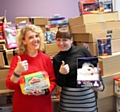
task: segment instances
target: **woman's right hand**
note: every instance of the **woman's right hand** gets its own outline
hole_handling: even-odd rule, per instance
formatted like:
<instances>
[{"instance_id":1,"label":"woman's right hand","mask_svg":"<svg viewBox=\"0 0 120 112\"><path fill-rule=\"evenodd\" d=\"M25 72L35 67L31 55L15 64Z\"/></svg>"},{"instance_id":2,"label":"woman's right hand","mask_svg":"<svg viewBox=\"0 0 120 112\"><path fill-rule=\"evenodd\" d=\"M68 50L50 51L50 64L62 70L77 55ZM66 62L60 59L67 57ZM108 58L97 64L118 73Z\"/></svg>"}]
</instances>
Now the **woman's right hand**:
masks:
<instances>
[{"instance_id":1,"label":"woman's right hand","mask_svg":"<svg viewBox=\"0 0 120 112\"><path fill-rule=\"evenodd\" d=\"M59 72L62 74L68 74L70 69L68 64L65 64L65 62L63 60L62 63L60 67Z\"/></svg>"},{"instance_id":2,"label":"woman's right hand","mask_svg":"<svg viewBox=\"0 0 120 112\"><path fill-rule=\"evenodd\" d=\"M21 57L19 56L18 55L18 60L17 65L14 71L15 73L20 75L21 73L27 71L28 69L28 64L27 60L21 61Z\"/></svg>"},{"instance_id":3,"label":"woman's right hand","mask_svg":"<svg viewBox=\"0 0 120 112\"><path fill-rule=\"evenodd\" d=\"M17 83L19 81L21 73L28 70L28 64L27 60L21 61L20 55L19 57L18 55L18 60L17 65L12 76L10 78L11 81L15 83ZM16 73L17 75L18 76L15 75Z\"/></svg>"}]
</instances>

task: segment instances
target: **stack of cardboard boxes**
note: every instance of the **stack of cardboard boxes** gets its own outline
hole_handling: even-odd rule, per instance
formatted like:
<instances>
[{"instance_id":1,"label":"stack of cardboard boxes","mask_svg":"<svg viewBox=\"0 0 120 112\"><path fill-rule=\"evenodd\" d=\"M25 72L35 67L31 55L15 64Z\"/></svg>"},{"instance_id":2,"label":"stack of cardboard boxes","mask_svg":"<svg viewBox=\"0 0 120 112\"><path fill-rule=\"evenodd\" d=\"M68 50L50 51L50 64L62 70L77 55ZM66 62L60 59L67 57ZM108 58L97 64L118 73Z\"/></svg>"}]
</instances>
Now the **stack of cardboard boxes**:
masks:
<instances>
[{"instance_id":1,"label":"stack of cardboard boxes","mask_svg":"<svg viewBox=\"0 0 120 112\"><path fill-rule=\"evenodd\" d=\"M44 33L46 30L45 26L47 23L47 18L41 17L16 17L15 20L16 25L17 24L21 22L28 22L26 23L31 22L33 24L34 24L41 27Z\"/></svg>"},{"instance_id":2,"label":"stack of cardboard boxes","mask_svg":"<svg viewBox=\"0 0 120 112\"><path fill-rule=\"evenodd\" d=\"M73 35L73 39L76 43L78 45L87 45L88 49L89 49L93 56L98 56L97 48L96 44L97 40L95 39L100 38L105 38L105 37L110 35L112 38L112 52L115 52L120 51L120 49L118 49L119 44L118 43L120 42L119 38L120 40L119 34L120 36L120 23L118 15L118 12L112 12L110 13L106 13L94 14L90 14L77 17L76 17L72 19L70 19L69 24L71 30Z\"/></svg>"},{"instance_id":3,"label":"stack of cardboard boxes","mask_svg":"<svg viewBox=\"0 0 120 112\"><path fill-rule=\"evenodd\" d=\"M115 107L115 102L114 89L113 91L114 86L113 82L114 78L115 77L120 75L120 52L119 54L120 50L120 23L118 15L118 12L109 12L109 13L91 14L84 15L70 19L69 22L69 26L73 35L73 39L76 45L79 46L83 46L87 48L92 54L93 56L97 56L99 60L99 67L101 68L103 79L105 85L105 89L104 92L98 92L97 95L98 101L97 99L98 107L98 112L115 112L116 108ZM111 36L112 38L111 42L112 50L112 55L106 56L98 56L97 42L97 38L106 38L107 36Z\"/></svg>"}]
</instances>

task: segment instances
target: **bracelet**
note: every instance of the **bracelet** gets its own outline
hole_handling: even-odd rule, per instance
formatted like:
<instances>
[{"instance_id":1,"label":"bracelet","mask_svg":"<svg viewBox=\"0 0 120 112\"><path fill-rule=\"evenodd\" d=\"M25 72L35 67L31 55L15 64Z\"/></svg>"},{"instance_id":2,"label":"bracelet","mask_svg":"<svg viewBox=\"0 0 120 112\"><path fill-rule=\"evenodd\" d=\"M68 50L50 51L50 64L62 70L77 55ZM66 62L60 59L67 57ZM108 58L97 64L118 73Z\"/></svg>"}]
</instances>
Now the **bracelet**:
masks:
<instances>
[{"instance_id":1,"label":"bracelet","mask_svg":"<svg viewBox=\"0 0 120 112\"><path fill-rule=\"evenodd\" d=\"M13 74L14 76L19 78L20 76L20 75L14 72Z\"/></svg>"},{"instance_id":2,"label":"bracelet","mask_svg":"<svg viewBox=\"0 0 120 112\"><path fill-rule=\"evenodd\" d=\"M45 95L49 94L49 90L47 89L43 90L45 91Z\"/></svg>"}]
</instances>

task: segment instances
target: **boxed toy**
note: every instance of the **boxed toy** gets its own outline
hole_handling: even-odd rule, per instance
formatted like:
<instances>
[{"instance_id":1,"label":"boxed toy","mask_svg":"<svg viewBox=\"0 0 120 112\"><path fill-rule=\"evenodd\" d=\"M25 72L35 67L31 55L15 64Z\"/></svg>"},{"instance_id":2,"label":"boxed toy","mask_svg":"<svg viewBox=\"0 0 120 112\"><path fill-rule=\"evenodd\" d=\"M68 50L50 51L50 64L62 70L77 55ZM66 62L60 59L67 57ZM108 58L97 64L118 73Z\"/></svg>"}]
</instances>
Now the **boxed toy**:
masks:
<instances>
[{"instance_id":1,"label":"boxed toy","mask_svg":"<svg viewBox=\"0 0 120 112\"><path fill-rule=\"evenodd\" d=\"M120 112L120 98L118 97L116 97L116 111L119 112Z\"/></svg>"},{"instance_id":2,"label":"boxed toy","mask_svg":"<svg viewBox=\"0 0 120 112\"><path fill-rule=\"evenodd\" d=\"M78 87L98 87L100 86L99 75L100 75L98 65L98 58L96 57L86 57L82 58L78 58L77 63L77 83Z\"/></svg>"},{"instance_id":3,"label":"boxed toy","mask_svg":"<svg viewBox=\"0 0 120 112\"><path fill-rule=\"evenodd\" d=\"M102 4L104 8L104 12L113 12L113 5L112 1L114 0L99 0L100 4Z\"/></svg>"},{"instance_id":4,"label":"boxed toy","mask_svg":"<svg viewBox=\"0 0 120 112\"><path fill-rule=\"evenodd\" d=\"M16 24L5 24L4 27L4 37L6 41L7 47L7 49L10 49L17 48L16 36L17 32L16 28Z\"/></svg>"},{"instance_id":5,"label":"boxed toy","mask_svg":"<svg viewBox=\"0 0 120 112\"><path fill-rule=\"evenodd\" d=\"M55 43L55 38L56 32L54 31L46 31L46 39L47 43Z\"/></svg>"},{"instance_id":6,"label":"boxed toy","mask_svg":"<svg viewBox=\"0 0 120 112\"><path fill-rule=\"evenodd\" d=\"M87 14L94 14L99 13L104 11L104 8L102 4L101 4L95 0L80 0L82 1L78 2L78 4L80 15Z\"/></svg>"},{"instance_id":7,"label":"boxed toy","mask_svg":"<svg viewBox=\"0 0 120 112\"><path fill-rule=\"evenodd\" d=\"M97 42L98 56L105 56L112 55L111 41L111 36L109 36L103 39L104 38L99 38L98 37Z\"/></svg>"},{"instance_id":8,"label":"boxed toy","mask_svg":"<svg viewBox=\"0 0 120 112\"><path fill-rule=\"evenodd\" d=\"M4 39L4 35L3 31L4 23L0 23L0 40L3 39Z\"/></svg>"},{"instance_id":9,"label":"boxed toy","mask_svg":"<svg viewBox=\"0 0 120 112\"><path fill-rule=\"evenodd\" d=\"M20 77L20 85L22 93L26 95L26 94L31 93L29 92L36 90L34 89L43 90L49 88L50 84L49 79L49 77L47 73L48 72L42 71L38 72L25 75Z\"/></svg>"},{"instance_id":10,"label":"boxed toy","mask_svg":"<svg viewBox=\"0 0 120 112\"><path fill-rule=\"evenodd\" d=\"M116 96L120 97L120 77L115 77L114 80L114 92L115 96Z\"/></svg>"}]
</instances>

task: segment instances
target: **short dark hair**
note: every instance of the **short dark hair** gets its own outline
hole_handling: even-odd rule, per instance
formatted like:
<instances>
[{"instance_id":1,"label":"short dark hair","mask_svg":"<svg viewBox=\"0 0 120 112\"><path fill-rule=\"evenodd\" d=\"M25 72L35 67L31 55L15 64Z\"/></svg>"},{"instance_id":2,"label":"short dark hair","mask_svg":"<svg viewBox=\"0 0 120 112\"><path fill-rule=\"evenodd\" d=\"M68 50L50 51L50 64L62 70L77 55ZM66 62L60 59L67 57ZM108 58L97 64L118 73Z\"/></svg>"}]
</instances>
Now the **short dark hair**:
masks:
<instances>
[{"instance_id":1,"label":"short dark hair","mask_svg":"<svg viewBox=\"0 0 120 112\"><path fill-rule=\"evenodd\" d=\"M59 38L64 38L71 39L72 37L71 31L67 28L59 28L59 29L56 34L56 39Z\"/></svg>"}]
</instances>

